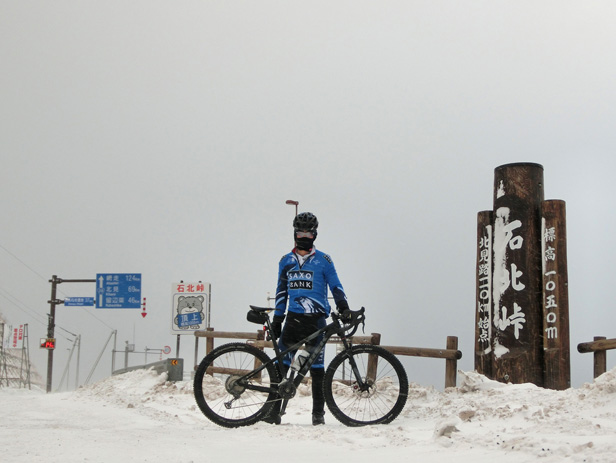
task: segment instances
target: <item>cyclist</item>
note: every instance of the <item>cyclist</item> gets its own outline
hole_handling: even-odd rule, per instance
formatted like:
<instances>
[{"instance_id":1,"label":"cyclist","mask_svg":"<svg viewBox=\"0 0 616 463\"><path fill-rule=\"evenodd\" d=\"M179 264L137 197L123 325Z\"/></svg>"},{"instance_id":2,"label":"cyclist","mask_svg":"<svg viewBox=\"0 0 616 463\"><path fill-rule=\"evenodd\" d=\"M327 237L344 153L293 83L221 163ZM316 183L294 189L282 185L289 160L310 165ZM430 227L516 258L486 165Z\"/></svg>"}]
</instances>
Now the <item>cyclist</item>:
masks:
<instances>
[{"instance_id":1,"label":"cyclist","mask_svg":"<svg viewBox=\"0 0 616 463\"><path fill-rule=\"evenodd\" d=\"M285 350L326 325L326 320L331 310L328 300L328 286L332 294L338 310L343 316L350 314L348 302L331 257L315 248L314 243L317 236L318 221L315 215L309 212L302 212L296 216L293 222L295 246L291 252L283 256L279 264L275 311L272 324L273 330L281 350ZM324 406L325 402L323 389L324 365L324 348L310 369L313 401L312 418L313 425L324 424ZM279 401L269 416L263 420L269 423L281 424ZM293 356L291 352L283 361L283 371L287 371L291 364ZM320 337L309 342L308 350L320 341Z\"/></svg>"}]
</instances>

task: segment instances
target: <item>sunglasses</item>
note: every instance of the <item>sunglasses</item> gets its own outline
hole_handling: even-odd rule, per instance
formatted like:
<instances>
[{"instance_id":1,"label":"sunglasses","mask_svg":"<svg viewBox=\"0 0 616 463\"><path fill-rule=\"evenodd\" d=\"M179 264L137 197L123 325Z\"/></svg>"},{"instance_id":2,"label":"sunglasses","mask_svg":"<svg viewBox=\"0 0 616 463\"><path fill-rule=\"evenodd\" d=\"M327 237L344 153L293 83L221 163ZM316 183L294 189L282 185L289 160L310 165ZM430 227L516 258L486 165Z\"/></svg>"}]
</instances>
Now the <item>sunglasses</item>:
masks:
<instances>
[{"instance_id":1,"label":"sunglasses","mask_svg":"<svg viewBox=\"0 0 616 463\"><path fill-rule=\"evenodd\" d=\"M296 238L314 238L314 233L310 231L296 231L295 234Z\"/></svg>"}]
</instances>

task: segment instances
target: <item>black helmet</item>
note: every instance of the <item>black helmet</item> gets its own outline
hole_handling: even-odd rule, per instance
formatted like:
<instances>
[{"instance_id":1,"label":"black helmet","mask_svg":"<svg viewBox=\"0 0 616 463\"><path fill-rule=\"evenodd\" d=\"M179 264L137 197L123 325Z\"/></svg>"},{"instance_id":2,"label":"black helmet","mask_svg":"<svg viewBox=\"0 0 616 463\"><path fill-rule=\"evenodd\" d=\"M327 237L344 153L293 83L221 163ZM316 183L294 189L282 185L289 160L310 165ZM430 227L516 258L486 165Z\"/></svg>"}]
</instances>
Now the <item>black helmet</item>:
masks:
<instances>
[{"instance_id":1,"label":"black helmet","mask_svg":"<svg viewBox=\"0 0 616 463\"><path fill-rule=\"evenodd\" d=\"M313 214L309 212L302 212L297 215L294 219L293 224L294 229L297 230L315 231L318 227L318 222L317 217Z\"/></svg>"}]
</instances>

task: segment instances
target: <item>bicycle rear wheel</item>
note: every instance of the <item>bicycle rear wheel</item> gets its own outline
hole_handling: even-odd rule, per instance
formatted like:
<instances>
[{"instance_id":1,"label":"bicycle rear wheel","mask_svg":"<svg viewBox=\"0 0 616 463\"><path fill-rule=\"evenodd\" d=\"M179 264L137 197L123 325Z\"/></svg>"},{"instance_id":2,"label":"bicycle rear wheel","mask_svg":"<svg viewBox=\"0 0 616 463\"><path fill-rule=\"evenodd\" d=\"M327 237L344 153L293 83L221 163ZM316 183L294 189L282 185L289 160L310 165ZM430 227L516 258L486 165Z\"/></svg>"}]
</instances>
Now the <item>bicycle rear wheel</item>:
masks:
<instances>
[{"instance_id":1,"label":"bicycle rear wheel","mask_svg":"<svg viewBox=\"0 0 616 463\"><path fill-rule=\"evenodd\" d=\"M334 417L347 426L359 426L390 423L399 415L406 403L408 392L408 381L406 373L402 364L392 353L380 347L372 345L355 345L348 351L341 352L333 359L326 372L324 379L324 389L327 406ZM355 377L350 361L350 355L353 359L359 372L360 380Z\"/></svg>"},{"instance_id":2,"label":"bicycle rear wheel","mask_svg":"<svg viewBox=\"0 0 616 463\"><path fill-rule=\"evenodd\" d=\"M279 394L271 391L271 385L279 383L279 376L275 365L271 363L256 376L248 380L249 385L265 388L269 392L252 390L236 382L237 379L268 362L270 358L262 351L253 346L242 343L231 343L216 348L202 360L195 373L193 388L197 404L206 417L218 425L230 428L254 424L268 415Z\"/></svg>"}]
</instances>

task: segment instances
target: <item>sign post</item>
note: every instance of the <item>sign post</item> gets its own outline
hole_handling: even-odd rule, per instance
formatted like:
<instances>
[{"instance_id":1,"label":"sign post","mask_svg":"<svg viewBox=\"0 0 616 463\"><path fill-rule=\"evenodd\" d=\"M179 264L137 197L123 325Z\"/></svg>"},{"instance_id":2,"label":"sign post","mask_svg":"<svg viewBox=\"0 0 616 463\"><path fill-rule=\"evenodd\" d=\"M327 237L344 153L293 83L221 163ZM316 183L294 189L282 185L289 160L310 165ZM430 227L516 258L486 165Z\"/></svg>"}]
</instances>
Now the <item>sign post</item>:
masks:
<instances>
[{"instance_id":1,"label":"sign post","mask_svg":"<svg viewBox=\"0 0 616 463\"><path fill-rule=\"evenodd\" d=\"M211 286L209 283L197 282L186 282L172 283L172 314L171 333L177 335L176 352L176 357L179 357L180 345L180 335L187 334L194 334L195 331L204 330L210 326L210 316ZM195 351L198 347L198 338L195 338Z\"/></svg>"},{"instance_id":2,"label":"sign post","mask_svg":"<svg viewBox=\"0 0 616 463\"><path fill-rule=\"evenodd\" d=\"M120 308L124 309L141 308L141 274L125 274L97 274L97 279L62 279L54 275L49 281L52 285L51 289L50 310L48 317L48 328L44 346L41 339L41 347L48 349L47 381L46 392L51 392L52 387L53 355L55 347L55 318L56 306L62 304L75 307L90 306L96 306L96 308ZM96 297L71 297L64 300L57 299L57 285L63 283L97 283Z\"/></svg>"},{"instance_id":3,"label":"sign post","mask_svg":"<svg viewBox=\"0 0 616 463\"><path fill-rule=\"evenodd\" d=\"M55 337L54 333L55 329L55 317L56 305L63 304L66 302L58 299L57 298L57 285L63 283L92 283L96 281L92 279L78 279L64 280L53 275L51 280L48 281L52 284L51 293L51 298L48 302L50 305L50 312L48 315L48 325L47 338L53 341L54 348L48 348L48 355L47 376L46 391L47 393L51 392L52 386L53 358L55 344Z\"/></svg>"}]
</instances>

